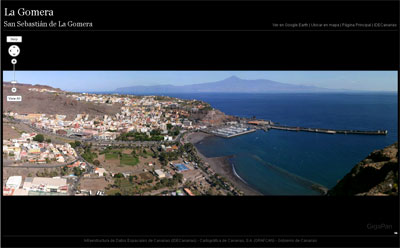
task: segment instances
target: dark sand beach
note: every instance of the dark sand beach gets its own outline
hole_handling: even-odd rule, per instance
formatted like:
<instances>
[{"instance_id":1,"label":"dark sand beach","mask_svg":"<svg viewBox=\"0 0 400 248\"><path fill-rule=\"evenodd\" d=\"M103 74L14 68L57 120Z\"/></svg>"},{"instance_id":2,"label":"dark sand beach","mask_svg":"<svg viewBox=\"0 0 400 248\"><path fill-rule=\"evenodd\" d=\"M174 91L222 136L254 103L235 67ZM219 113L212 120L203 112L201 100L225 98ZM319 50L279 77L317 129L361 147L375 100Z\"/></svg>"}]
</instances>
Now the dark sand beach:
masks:
<instances>
[{"instance_id":1,"label":"dark sand beach","mask_svg":"<svg viewBox=\"0 0 400 248\"><path fill-rule=\"evenodd\" d=\"M226 178L233 183L235 187L242 191L246 195L262 195L261 193L250 187L247 183L243 182L240 178L236 176L233 170L231 162L229 161L229 157L207 157L203 155L200 151L196 149L199 156L203 161L208 163L213 170L220 175ZM188 134L187 141L193 144L195 144L208 137L213 136L206 133L200 132L196 132L189 135Z\"/></svg>"}]
</instances>

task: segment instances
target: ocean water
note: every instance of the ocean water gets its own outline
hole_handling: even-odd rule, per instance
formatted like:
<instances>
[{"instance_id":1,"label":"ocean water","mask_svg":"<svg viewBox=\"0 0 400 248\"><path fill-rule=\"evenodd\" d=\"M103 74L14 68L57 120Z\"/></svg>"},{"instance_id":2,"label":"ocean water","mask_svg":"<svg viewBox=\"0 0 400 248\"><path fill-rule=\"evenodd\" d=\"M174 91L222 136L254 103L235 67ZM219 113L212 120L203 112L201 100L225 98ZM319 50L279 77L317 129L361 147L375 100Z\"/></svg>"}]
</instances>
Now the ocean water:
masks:
<instances>
[{"instance_id":1,"label":"ocean water","mask_svg":"<svg viewBox=\"0 0 400 248\"><path fill-rule=\"evenodd\" d=\"M311 186L318 185L330 189L360 161L374 150L383 148L397 141L398 137L398 125L397 94L381 93L336 93L314 94L206 94L170 94L169 95L185 99L196 99L206 101L214 107L228 114L244 117L256 116L257 118L271 120L283 125L339 129L376 130L388 129L388 136L327 134L273 130L267 132L261 131L228 139L212 137L206 139L196 145L200 152L209 157L233 155L232 162L238 175L251 186L265 195L316 195L321 194Z\"/></svg>"}]
</instances>

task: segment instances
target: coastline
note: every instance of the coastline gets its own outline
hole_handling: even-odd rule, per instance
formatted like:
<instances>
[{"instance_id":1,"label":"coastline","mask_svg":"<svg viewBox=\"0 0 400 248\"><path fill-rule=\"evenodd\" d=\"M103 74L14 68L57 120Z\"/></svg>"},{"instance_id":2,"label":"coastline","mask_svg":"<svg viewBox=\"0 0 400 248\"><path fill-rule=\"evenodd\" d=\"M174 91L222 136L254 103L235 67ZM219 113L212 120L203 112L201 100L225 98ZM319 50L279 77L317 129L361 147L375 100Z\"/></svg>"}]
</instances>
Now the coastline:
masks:
<instances>
[{"instance_id":1,"label":"coastline","mask_svg":"<svg viewBox=\"0 0 400 248\"><path fill-rule=\"evenodd\" d=\"M230 156L216 157L207 157L204 155L195 147L196 151L199 156L203 161L208 163L213 170L220 175L228 179L232 184L246 195L262 195L261 193L254 189L246 183L244 181L239 175L237 175L232 163L230 161ZM196 132L189 135L186 140L194 145L199 142L208 137L213 136L202 132Z\"/></svg>"}]
</instances>

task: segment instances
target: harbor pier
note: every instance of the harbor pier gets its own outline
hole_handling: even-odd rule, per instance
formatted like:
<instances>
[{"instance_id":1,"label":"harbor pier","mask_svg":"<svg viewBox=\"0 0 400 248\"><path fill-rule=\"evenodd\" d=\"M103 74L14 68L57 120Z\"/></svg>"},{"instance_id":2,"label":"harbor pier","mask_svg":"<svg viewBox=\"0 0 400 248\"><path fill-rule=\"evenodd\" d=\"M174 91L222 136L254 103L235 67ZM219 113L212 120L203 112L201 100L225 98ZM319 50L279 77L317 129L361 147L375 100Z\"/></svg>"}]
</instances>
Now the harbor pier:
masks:
<instances>
[{"instance_id":1,"label":"harbor pier","mask_svg":"<svg viewBox=\"0 0 400 248\"><path fill-rule=\"evenodd\" d=\"M355 130L337 130L331 129L315 128L297 127L272 125L268 125L263 128L291 131L297 131L312 132L316 133L335 134L350 134L371 135L385 135L389 132L386 130L375 130L371 131Z\"/></svg>"},{"instance_id":2,"label":"harbor pier","mask_svg":"<svg viewBox=\"0 0 400 248\"><path fill-rule=\"evenodd\" d=\"M328 134L341 134L374 135L387 135L388 131L386 130L341 130L321 128L300 127L292 126L287 126L276 124L271 121L259 120L253 120L249 121L243 121L240 125L222 126L202 131L216 136L226 138L230 138L254 132L257 130L263 130L266 132L272 129L288 131L305 132L321 133Z\"/></svg>"}]
</instances>

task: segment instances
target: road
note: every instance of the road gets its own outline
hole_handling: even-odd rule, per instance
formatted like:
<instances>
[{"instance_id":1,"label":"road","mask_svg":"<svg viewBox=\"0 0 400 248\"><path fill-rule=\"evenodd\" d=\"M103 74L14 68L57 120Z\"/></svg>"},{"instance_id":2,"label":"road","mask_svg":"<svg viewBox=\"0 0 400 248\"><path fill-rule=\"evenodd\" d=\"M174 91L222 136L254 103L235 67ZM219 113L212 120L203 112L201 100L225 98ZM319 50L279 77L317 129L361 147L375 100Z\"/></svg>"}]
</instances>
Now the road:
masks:
<instances>
[{"instance_id":1,"label":"road","mask_svg":"<svg viewBox=\"0 0 400 248\"><path fill-rule=\"evenodd\" d=\"M84 176L86 174L90 174L94 173L96 166L93 165L87 161L79 154L78 155L78 160L82 161L86 163L86 171L83 173L77 178L76 179L71 186L71 190L74 195L77 190L81 180Z\"/></svg>"},{"instance_id":2,"label":"road","mask_svg":"<svg viewBox=\"0 0 400 248\"><path fill-rule=\"evenodd\" d=\"M61 167L72 164L78 161L80 159L77 159L71 162L59 164L37 164L33 165L30 163L26 163L14 165L10 165L16 161L7 160L3 160L3 167L20 168L56 168Z\"/></svg>"}]
</instances>

